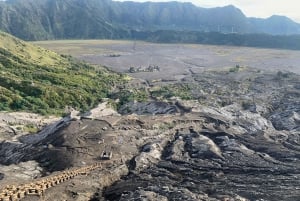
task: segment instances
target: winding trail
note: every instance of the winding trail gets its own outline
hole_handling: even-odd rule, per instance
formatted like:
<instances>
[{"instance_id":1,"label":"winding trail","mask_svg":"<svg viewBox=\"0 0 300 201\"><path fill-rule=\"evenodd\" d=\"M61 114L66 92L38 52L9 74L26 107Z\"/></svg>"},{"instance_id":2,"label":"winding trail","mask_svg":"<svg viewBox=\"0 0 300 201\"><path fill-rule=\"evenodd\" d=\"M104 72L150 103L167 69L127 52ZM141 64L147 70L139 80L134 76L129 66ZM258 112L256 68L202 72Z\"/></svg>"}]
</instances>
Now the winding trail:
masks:
<instances>
[{"instance_id":1,"label":"winding trail","mask_svg":"<svg viewBox=\"0 0 300 201\"><path fill-rule=\"evenodd\" d=\"M116 160L111 160L99 162L93 164L88 166L66 170L54 175L51 175L46 177L40 178L32 182L24 184L18 185L9 185L4 188L0 191L0 201L18 201L22 199L26 196L33 195L42 197L44 194L46 190L59 184L67 181L79 175L88 175L88 173L92 171L100 168L101 169L107 166L108 165L116 163L121 161L122 163L122 159L114 159Z\"/></svg>"}]
</instances>

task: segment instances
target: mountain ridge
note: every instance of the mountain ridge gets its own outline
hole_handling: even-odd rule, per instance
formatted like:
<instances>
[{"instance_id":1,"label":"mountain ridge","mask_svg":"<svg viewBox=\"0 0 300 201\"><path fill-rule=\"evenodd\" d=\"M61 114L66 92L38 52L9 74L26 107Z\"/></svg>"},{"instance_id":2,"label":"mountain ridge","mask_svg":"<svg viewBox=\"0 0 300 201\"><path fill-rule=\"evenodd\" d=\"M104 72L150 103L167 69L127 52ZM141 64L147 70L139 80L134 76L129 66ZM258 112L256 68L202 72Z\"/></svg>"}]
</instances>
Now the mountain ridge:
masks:
<instances>
[{"instance_id":1,"label":"mountain ridge","mask_svg":"<svg viewBox=\"0 0 300 201\"><path fill-rule=\"evenodd\" d=\"M208 32L237 33L241 34L260 33L279 35L283 35L300 34L300 24L297 23L286 17L273 17L265 19L257 18L247 18L241 10L232 5L224 6L226 7L206 8L197 7L191 3L169 2L158 3L150 2L141 3L133 2L120 2L109 0L91 0L87 1L73 0L39 0L35 1L29 0L9 0L0 3L0 29L25 40L71 39L74 38L89 39L96 38L108 38L113 39L128 38L132 38L131 32L134 31L180 30Z\"/></svg>"}]
</instances>

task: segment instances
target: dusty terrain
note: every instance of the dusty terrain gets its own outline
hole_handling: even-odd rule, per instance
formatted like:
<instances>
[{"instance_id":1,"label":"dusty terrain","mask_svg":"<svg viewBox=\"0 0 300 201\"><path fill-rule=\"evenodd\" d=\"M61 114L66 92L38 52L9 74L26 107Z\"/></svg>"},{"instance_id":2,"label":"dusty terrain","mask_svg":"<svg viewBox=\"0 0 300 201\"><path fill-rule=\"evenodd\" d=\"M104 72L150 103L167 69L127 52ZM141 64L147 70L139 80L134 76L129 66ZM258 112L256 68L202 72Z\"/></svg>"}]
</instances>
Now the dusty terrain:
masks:
<instances>
[{"instance_id":1,"label":"dusty terrain","mask_svg":"<svg viewBox=\"0 0 300 201\"><path fill-rule=\"evenodd\" d=\"M120 41L98 40L69 40L64 41L46 41L36 42L34 43L63 54L67 54L86 61L93 64L99 64L104 65L117 72L128 72L130 67L147 67L150 65L158 65L162 71L151 73L136 73L131 75L135 77L149 80L164 79L171 79L179 80L186 75L192 72L198 73L204 70L228 67L229 68L237 65L272 71L284 70L293 72L300 73L300 69L298 65L300 62L300 51L283 50L241 47L204 45L192 44L161 44L149 43L138 41Z\"/></svg>"},{"instance_id":2,"label":"dusty terrain","mask_svg":"<svg viewBox=\"0 0 300 201\"><path fill-rule=\"evenodd\" d=\"M176 77L170 82L192 83L191 93L194 100L182 100L176 96L166 101L151 99L144 103L132 102L126 106L129 112L115 111L104 103L84 115L73 111L69 116L52 122L36 134L19 133L16 138L13 134L7 135L5 130L1 130L0 153L0 186L31 182L33 179L55 174L63 170L74 167L82 167L101 161L101 152L107 150L113 153L112 161L118 159L115 163L95 170L86 175L80 175L45 191L44 200L159 200L224 200L297 201L300 197L300 76L295 73L264 70L263 63L255 68L247 67L246 63L240 63L241 67L230 70L236 63L227 58L234 52L234 48L229 48L227 55L211 56L205 57L203 52L215 52L213 45L201 50L198 58L206 58L212 62L227 62L220 68L210 68L191 66L178 70L181 64L174 69L170 66L163 68L161 63L162 72L148 72L131 74L139 78L148 78L148 83L141 80L133 80L133 86L142 86L150 90L152 86L169 83L164 80L153 82L149 79L167 79L169 70ZM123 42L128 46L117 43L101 44L111 47L116 45L121 56L114 57L106 56L117 52L103 54L99 61L125 59L120 47L130 55L127 48L134 42ZM289 62L296 61L298 52L286 52L285 56L276 61ZM252 53L256 54L257 60L278 50L253 49ZM171 52L169 61L173 63L175 48L161 46L163 52ZM178 48L183 49L187 47L197 49L201 46L184 45ZM38 196L29 196L22 200L39 200ZM123 68L113 67L121 71L127 71L122 60ZM236 50L235 54L241 54L246 57L246 53ZM273 57L265 62L274 63ZM139 44L135 44L135 50L139 51ZM293 63L294 69L297 69L297 63ZM198 63L201 59L192 58ZM263 55L262 51L270 51ZM247 62L255 62L253 58ZM282 65L278 63L274 66Z\"/></svg>"}]
</instances>

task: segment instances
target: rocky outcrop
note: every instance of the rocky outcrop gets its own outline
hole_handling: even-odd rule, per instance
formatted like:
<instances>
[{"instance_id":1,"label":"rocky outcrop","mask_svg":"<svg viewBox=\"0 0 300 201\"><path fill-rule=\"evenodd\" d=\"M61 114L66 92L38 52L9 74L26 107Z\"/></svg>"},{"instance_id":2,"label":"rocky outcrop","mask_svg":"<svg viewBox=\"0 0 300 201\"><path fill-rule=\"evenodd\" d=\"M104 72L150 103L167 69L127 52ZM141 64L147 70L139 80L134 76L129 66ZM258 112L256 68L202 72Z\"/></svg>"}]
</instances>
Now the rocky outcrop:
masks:
<instances>
[{"instance_id":1,"label":"rocky outcrop","mask_svg":"<svg viewBox=\"0 0 300 201\"><path fill-rule=\"evenodd\" d=\"M109 106L108 102L102 102L104 103L100 103L97 107L94 108L82 115L82 117L88 118L95 119L107 116L120 116L120 114L112 108Z\"/></svg>"},{"instance_id":2,"label":"rocky outcrop","mask_svg":"<svg viewBox=\"0 0 300 201\"><path fill-rule=\"evenodd\" d=\"M14 183L19 177L25 180L74 167L80 167L101 161L101 152L111 152L113 159L120 161L88 175L84 175L57 186L45 193L45 200L184 200L239 200L296 201L300 196L300 174L299 97L297 93L288 90L297 79L276 90L274 76L267 75L255 78L255 85L251 86L249 82L226 86L221 75L215 82L205 83L205 87L215 84L213 88L202 88L207 97L207 104L202 104L198 101L185 101L177 99L170 103L161 102L131 103L127 109L122 108L123 112L131 115L119 115L105 104L100 104L98 108L81 116L76 112L49 125L36 134L24 135L14 140L8 140L0 142L0 170L1 186L7 183L7 178L15 178ZM231 100L225 103L221 100L224 93ZM255 92L256 97L249 101L250 91ZM234 89L227 94L226 87ZM241 95L237 98L233 94L238 92ZM268 86L260 86L260 82Z\"/></svg>"},{"instance_id":3,"label":"rocky outcrop","mask_svg":"<svg viewBox=\"0 0 300 201\"><path fill-rule=\"evenodd\" d=\"M171 114L179 112L178 108L174 105L164 102L148 102L144 103L138 102L132 102L127 104L126 104L119 109L120 113L125 114L129 114L134 113L140 115L149 114L153 115L162 114Z\"/></svg>"},{"instance_id":4,"label":"rocky outcrop","mask_svg":"<svg viewBox=\"0 0 300 201\"><path fill-rule=\"evenodd\" d=\"M58 121L60 118L54 116L46 117L37 114L22 112L0 112L0 141L7 140L13 141L17 141L17 138L23 135L25 135L31 132L35 132L42 129L49 124Z\"/></svg>"},{"instance_id":5,"label":"rocky outcrop","mask_svg":"<svg viewBox=\"0 0 300 201\"><path fill-rule=\"evenodd\" d=\"M275 111L274 111L270 117L270 121L272 122L274 127L278 130L286 130L290 131L295 129L299 129L300 125L300 102L295 102L297 103L290 103L292 107L287 108L283 110L283 108L279 108Z\"/></svg>"},{"instance_id":6,"label":"rocky outcrop","mask_svg":"<svg viewBox=\"0 0 300 201\"><path fill-rule=\"evenodd\" d=\"M157 157L155 161L142 170L132 172L105 191L105 195L108 200L142 199L195 200L257 200L261 199L268 200L295 200L300 195L297 189L299 185L299 150L287 146L290 137L293 136L294 147L299 146L299 141L295 140L295 133L283 133L276 131L271 122L258 113L240 109L240 114L236 116L237 105L217 109L204 108L193 115L203 118L203 124L195 123L187 125L177 124L178 128L163 149L158 149L152 144L145 145L139 157L139 161L149 161L149 156L143 152L154 153L158 157L161 150L161 158ZM283 135L287 138L279 137Z\"/></svg>"},{"instance_id":7,"label":"rocky outcrop","mask_svg":"<svg viewBox=\"0 0 300 201\"><path fill-rule=\"evenodd\" d=\"M140 171L147 168L151 165L157 163L160 159L162 150L161 143L150 143L152 144L147 144L142 148L142 152L137 156L134 159L135 166L134 168L135 170Z\"/></svg>"},{"instance_id":8,"label":"rocky outcrop","mask_svg":"<svg viewBox=\"0 0 300 201\"><path fill-rule=\"evenodd\" d=\"M13 164L8 166L2 165L0 165L0 167L2 178L0 182L2 183L13 184L17 182L23 182L30 181L34 179L42 176L42 172L43 170L36 161L29 161L25 162L22 162L18 164Z\"/></svg>"},{"instance_id":9,"label":"rocky outcrop","mask_svg":"<svg viewBox=\"0 0 300 201\"><path fill-rule=\"evenodd\" d=\"M12 165L0 167L2 182L9 183L6 178L21 178L25 181L51 172L68 168L82 166L98 161L103 150L113 151L113 157L122 160L123 162L55 187L46 192L45 199L50 200L70 199L77 200L100 199L115 200L146 199L152 200L163 199L200 200L286 200L291 201L300 196L298 189L300 178L299 165L300 145L298 129L280 131L273 127L273 122L260 113L242 109L237 103L220 108L214 108L206 106L198 106L197 112L191 112L187 114L179 114L149 116L131 115L118 116L116 121L107 122L116 115L87 117L69 116L51 124L38 134L22 136L19 142L1 142L0 147L1 154L0 158L1 164ZM21 162L30 160L38 161L26 167ZM58 190L61 196L56 196Z\"/></svg>"}]
</instances>

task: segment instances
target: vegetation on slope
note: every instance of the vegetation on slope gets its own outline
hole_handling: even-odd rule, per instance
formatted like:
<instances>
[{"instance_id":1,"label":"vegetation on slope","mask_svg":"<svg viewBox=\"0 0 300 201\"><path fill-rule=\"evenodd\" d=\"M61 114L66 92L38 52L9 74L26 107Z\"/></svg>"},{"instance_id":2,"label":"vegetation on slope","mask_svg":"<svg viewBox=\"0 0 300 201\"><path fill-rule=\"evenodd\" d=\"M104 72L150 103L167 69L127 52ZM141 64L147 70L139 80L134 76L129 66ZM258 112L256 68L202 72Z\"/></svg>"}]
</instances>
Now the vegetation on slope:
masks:
<instances>
[{"instance_id":1,"label":"vegetation on slope","mask_svg":"<svg viewBox=\"0 0 300 201\"><path fill-rule=\"evenodd\" d=\"M85 110L94 106L102 99L109 96L113 88L126 81L125 76L113 73L103 68L96 68L87 64L78 62L67 56L62 56L48 50L24 42L1 31L0 38L0 110L13 111L25 110L45 114L62 114L66 106L70 106L81 110Z\"/></svg>"},{"instance_id":2,"label":"vegetation on slope","mask_svg":"<svg viewBox=\"0 0 300 201\"><path fill-rule=\"evenodd\" d=\"M134 38L151 42L166 43L187 43L202 44L219 45L242 46L251 47L272 48L283 49L300 50L300 35L288 35L290 36L283 35L273 36L275 35L259 34L239 34L233 33L227 34L216 32L205 32L189 31L159 30L161 31L145 32L132 32Z\"/></svg>"}]
</instances>

